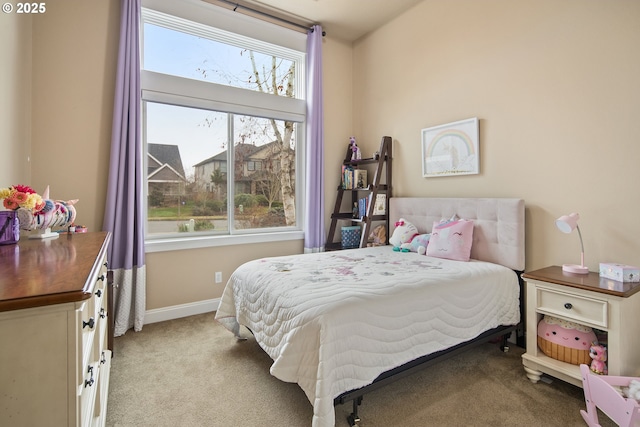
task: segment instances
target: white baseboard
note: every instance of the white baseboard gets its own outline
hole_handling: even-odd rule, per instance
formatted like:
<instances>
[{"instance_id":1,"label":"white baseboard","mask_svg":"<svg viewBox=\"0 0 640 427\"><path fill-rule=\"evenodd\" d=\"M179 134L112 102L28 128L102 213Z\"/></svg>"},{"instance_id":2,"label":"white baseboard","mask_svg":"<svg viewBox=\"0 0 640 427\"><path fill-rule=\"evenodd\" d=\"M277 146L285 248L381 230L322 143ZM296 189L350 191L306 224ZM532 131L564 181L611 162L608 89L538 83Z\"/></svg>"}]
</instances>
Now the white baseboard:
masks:
<instances>
[{"instance_id":1,"label":"white baseboard","mask_svg":"<svg viewBox=\"0 0 640 427\"><path fill-rule=\"evenodd\" d=\"M145 313L144 324L150 324L200 314L216 311L219 307L220 299L216 298L197 302L165 307L157 309L147 310Z\"/></svg>"}]
</instances>

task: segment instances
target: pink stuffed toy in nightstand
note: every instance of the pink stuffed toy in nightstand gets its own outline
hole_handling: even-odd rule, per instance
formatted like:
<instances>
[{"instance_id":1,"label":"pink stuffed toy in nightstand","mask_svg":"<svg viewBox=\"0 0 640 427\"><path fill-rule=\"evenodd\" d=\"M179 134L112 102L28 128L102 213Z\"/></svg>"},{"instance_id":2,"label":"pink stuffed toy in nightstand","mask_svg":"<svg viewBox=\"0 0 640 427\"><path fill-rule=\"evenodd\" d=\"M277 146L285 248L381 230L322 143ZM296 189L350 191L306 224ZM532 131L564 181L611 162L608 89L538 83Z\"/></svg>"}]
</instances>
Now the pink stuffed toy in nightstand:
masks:
<instances>
[{"instance_id":1,"label":"pink stuffed toy in nightstand","mask_svg":"<svg viewBox=\"0 0 640 427\"><path fill-rule=\"evenodd\" d=\"M598 344L594 343L590 348L590 357L593 359L590 366L591 371L597 374L606 375L608 371L606 363L607 357L607 351L605 346Z\"/></svg>"}]
</instances>

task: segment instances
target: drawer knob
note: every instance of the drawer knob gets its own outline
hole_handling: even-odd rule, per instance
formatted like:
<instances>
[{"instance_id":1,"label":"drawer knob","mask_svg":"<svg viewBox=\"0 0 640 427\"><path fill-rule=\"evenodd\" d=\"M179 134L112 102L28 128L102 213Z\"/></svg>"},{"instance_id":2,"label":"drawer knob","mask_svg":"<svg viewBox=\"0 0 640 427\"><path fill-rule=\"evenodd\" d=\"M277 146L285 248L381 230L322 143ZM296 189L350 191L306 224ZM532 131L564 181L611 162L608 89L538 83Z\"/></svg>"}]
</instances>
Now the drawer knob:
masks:
<instances>
[{"instance_id":1,"label":"drawer knob","mask_svg":"<svg viewBox=\"0 0 640 427\"><path fill-rule=\"evenodd\" d=\"M102 296L102 292L100 289L96 291L95 294L97 297L101 297Z\"/></svg>"},{"instance_id":2,"label":"drawer knob","mask_svg":"<svg viewBox=\"0 0 640 427\"><path fill-rule=\"evenodd\" d=\"M99 281L104 281L106 278L106 276L107 275L103 274L101 275L96 279Z\"/></svg>"},{"instance_id":3,"label":"drawer knob","mask_svg":"<svg viewBox=\"0 0 640 427\"><path fill-rule=\"evenodd\" d=\"M83 321L83 329L87 326L89 326L90 329L93 329L95 325L95 321L93 317L91 317L88 322Z\"/></svg>"},{"instance_id":4,"label":"drawer knob","mask_svg":"<svg viewBox=\"0 0 640 427\"><path fill-rule=\"evenodd\" d=\"M94 384L93 367L91 366L89 366L87 372L91 374L91 376L89 380L85 380L85 385L84 383L85 388Z\"/></svg>"},{"instance_id":5,"label":"drawer knob","mask_svg":"<svg viewBox=\"0 0 640 427\"><path fill-rule=\"evenodd\" d=\"M106 316L106 312L104 308L101 308L99 313L100 317L101 318L105 318Z\"/></svg>"},{"instance_id":6,"label":"drawer knob","mask_svg":"<svg viewBox=\"0 0 640 427\"><path fill-rule=\"evenodd\" d=\"M572 304L570 303L565 303L564 305L565 309L569 310L572 309Z\"/></svg>"}]
</instances>

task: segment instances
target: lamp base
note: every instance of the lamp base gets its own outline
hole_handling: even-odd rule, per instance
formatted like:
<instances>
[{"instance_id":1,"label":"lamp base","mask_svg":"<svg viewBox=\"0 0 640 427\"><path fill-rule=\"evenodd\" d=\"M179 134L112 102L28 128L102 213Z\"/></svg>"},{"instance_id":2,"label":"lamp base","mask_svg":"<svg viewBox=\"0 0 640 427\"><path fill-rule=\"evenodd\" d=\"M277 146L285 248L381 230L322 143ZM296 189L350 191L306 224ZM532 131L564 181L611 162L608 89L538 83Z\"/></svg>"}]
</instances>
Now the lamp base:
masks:
<instances>
[{"instance_id":1,"label":"lamp base","mask_svg":"<svg viewBox=\"0 0 640 427\"><path fill-rule=\"evenodd\" d=\"M588 267L580 266L582 265L563 264L563 268L562 266L563 271L571 273L580 274L587 274L590 272L589 271Z\"/></svg>"}]
</instances>

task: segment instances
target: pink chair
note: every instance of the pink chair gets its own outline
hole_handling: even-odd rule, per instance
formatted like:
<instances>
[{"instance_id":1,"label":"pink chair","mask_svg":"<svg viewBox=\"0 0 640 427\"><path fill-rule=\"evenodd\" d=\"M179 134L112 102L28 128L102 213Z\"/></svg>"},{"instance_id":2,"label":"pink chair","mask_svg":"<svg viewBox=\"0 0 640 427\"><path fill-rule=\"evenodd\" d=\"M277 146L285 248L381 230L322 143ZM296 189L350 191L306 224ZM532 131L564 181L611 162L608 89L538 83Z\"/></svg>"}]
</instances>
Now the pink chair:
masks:
<instances>
[{"instance_id":1,"label":"pink chair","mask_svg":"<svg viewBox=\"0 0 640 427\"><path fill-rule=\"evenodd\" d=\"M614 388L614 386L623 387L628 386L631 380L640 378L616 376L600 375L592 373L588 365L582 364L580 366L587 411L581 410L581 415L589 427L600 427L596 408L598 408L608 416L621 427L629 427L640 426L640 404L635 399L623 397L620 391Z\"/></svg>"}]
</instances>

